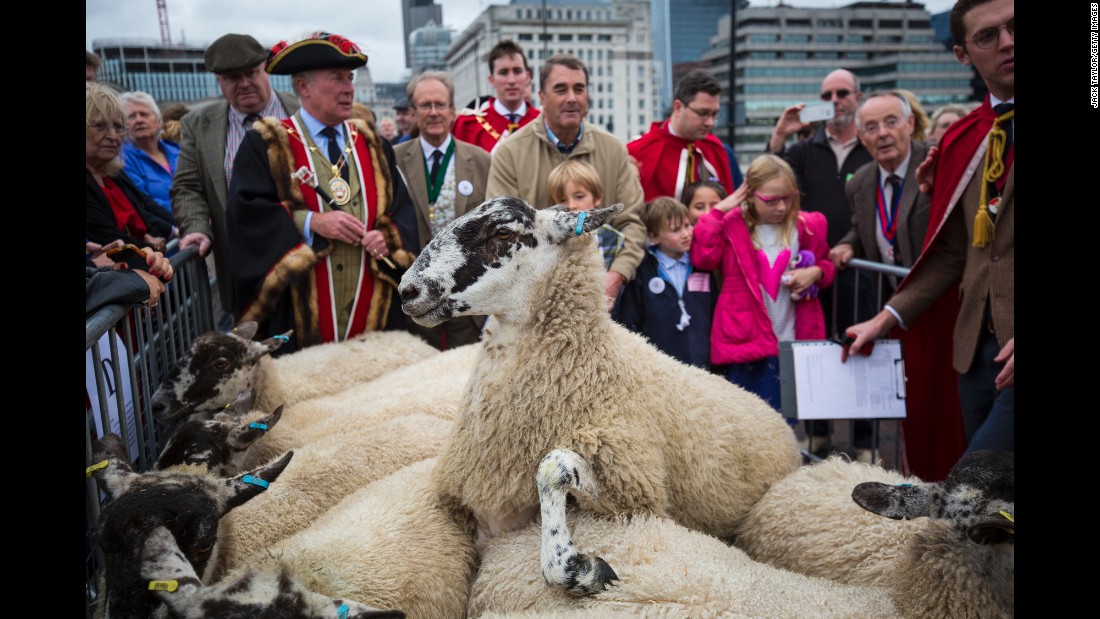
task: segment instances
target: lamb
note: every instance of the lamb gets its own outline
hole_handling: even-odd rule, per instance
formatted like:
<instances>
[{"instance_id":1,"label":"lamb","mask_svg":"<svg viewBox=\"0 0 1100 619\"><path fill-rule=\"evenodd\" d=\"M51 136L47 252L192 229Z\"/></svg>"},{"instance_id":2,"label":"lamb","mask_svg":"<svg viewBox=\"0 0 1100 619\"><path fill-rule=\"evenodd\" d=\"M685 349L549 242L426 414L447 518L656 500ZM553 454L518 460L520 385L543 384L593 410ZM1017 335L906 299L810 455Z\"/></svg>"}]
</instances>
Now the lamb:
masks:
<instances>
[{"instance_id":1,"label":"lamb","mask_svg":"<svg viewBox=\"0 0 1100 619\"><path fill-rule=\"evenodd\" d=\"M276 485L263 495L228 514L222 519L219 531L218 577L225 571L248 565L254 555L266 552L278 542L308 528L327 511L349 495L377 480L418 461L437 456L452 425L450 421L417 413L382 421L352 433L305 445L294 450L295 456Z\"/></svg>"},{"instance_id":2,"label":"lamb","mask_svg":"<svg viewBox=\"0 0 1100 619\"><path fill-rule=\"evenodd\" d=\"M381 610L355 602L324 596L308 590L290 577L285 568L280 573L261 573L251 570L245 570L212 586L204 586L180 549L173 535L164 526L157 526L150 532L142 548L140 570L142 578L178 619L204 619L208 617L249 617L255 619L404 619L405 613L395 610Z\"/></svg>"},{"instance_id":3,"label":"lamb","mask_svg":"<svg viewBox=\"0 0 1100 619\"><path fill-rule=\"evenodd\" d=\"M401 280L402 310L421 325L430 326L460 315L493 314L494 324L488 327L454 429L432 475L442 502L458 518L473 516L477 530L492 535L524 525L536 514L541 499L530 482L545 455L555 449L570 452L557 460L568 468L587 462L599 492L578 495L581 507L600 514L650 513L721 538L728 538L751 507L773 483L796 469L801 461L794 435L781 416L762 400L715 375L675 361L609 319L602 292L603 270L589 238L571 238L606 223L621 205L574 214L558 208L536 210L518 198L503 196L487 201L436 234ZM598 558L579 556L552 571L547 583L586 594L601 591L616 571L600 564ZM560 477L576 477L577 469L561 468ZM556 540L565 548L571 543L567 535Z\"/></svg>"},{"instance_id":4,"label":"lamb","mask_svg":"<svg viewBox=\"0 0 1100 619\"><path fill-rule=\"evenodd\" d=\"M799 573L830 578L846 584L873 585L889 590L900 612L907 616L1012 616L1014 612L1014 455L1006 452L974 451L963 456L943 483L926 483L875 467L834 458L799 471L774 485L750 512L737 536L737 544L755 559Z\"/></svg>"},{"instance_id":5,"label":"lamb","mask_svg":"<svg viewBox=\"0 0 1100 619\"><path fill-rule=\"evenodd\" d=\"M151 404L154 413L159 420L168 421L203 410L217 410L229 403L238 393L250 388L257 389L256 406L269 411L279 405L291 406L304 400L339 392L408 364L435 355L439 352L416 336L404 331L370 332L347 341L310 347L276 359L268 356L287 339L288 334L278 335L258 342L252 341L258 328L256 322L241 322L231 333L209 332L199 336L154 393Z\"/></svg>"}]
</instances>

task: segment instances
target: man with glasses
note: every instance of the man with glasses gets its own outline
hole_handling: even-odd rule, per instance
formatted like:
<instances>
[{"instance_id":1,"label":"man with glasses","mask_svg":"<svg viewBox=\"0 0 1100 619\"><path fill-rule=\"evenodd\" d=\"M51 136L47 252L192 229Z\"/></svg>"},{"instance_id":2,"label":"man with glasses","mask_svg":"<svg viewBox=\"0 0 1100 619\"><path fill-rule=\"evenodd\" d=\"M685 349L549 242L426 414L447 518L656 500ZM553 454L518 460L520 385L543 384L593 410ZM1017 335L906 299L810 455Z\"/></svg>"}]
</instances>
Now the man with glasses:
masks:
<instances>
[{"instance_id":1,"label":"man with glasses","mask_svg":"<svg viewBox=\"0 0 1100 619\"><path fill-rule=\"evenodd\" d=\"M264 336L274 336L294 329L289 341L278 348L281 354L318 343L348 340L365 331L405 328L396 293L397 282L415 257L405 248L416 235L413 208L396 166L392 147L365 122L351 118L354 99L354 71L368 61L357 45L340 35L312 31L295 40L280 42L271 49L266 67L268 73L289 75L302 107L289 119L263 118L245 136L234 163L227 213L229 248L240 319L257 321Z\"/></svg>"},{"instance_id":2,"label":"man with glasses","mask_svg":"<svg viewBox=\"0 0 1100 619\"><path fill-rule=\"evenodd\" d=\"M871 155L859 140L855 117L862 96L858 79L849 70L837 69L828 74L822 82L820 99L834 104L835 116L821 125L810 139L795 142L784 150L785 139L808 125L799 119L799 112L806 105L802 103L787 108L777 122L767 149L779 155L789 163L797 176L802 197L802 210L822 212L828 221L827 238L830 247L835 247L851 228L852 214L845 188L846 183L860 167L872 161ZM865 273L851 269L838 272L834 283L836 304L826 300L822 303L828 336L835 336L852 324L871 317L874 313L871 278ZM818 455L828 454L832 447L828 422L808 422L811 436L805 447ZM856 444L870 444L872 435L872 422L860 421L855 423Z\"/></svg>"},{"instance_id":3,"label":"man with glasses","mask_svg":"<svg viewBox=\"0 0 1100 619\"><path fill-rule=\"evenodd\" d=\"M490 162L489 154L477 146L452 138L451 129L455 116L453 80L446 72L428 71L413 78L407 86L408 98L415 112L415 123L419 130L419 137L397 146L395 150L397 165L405 179L415 207L418 232L418 244L410 249L418 254L437 232L484 201ZM462 316L428 328L407 320L410 330L440 350L448 349L478 341L485 317Z\"/></svg>"},{"instance_id":4,"label":"man with glasses","mask_svg":"<svg viewBox=\"0 0 1100 619\"><path fill-rule=\"evenodd\" d=\"M952 367L958 372L958 394L969 451L984 449L1014 451L1014 0L958 0L949 17L957 60L977 69L990 93L979 107L952 125L916 173L923 188L931 190L931 239L908 277L880 314L847 330L856 339L849 350L856 353L867 343L900 325L907 330L907 339L946 333L945 325L954 323Z\"/></svg>"},{"instance_id":5,"label":"man with glasses","mask_svg":"<svg viewBox=\"0 0 1100 619\"><path fill-rule=\"evenodd\" d=\"M197 107L181 119L181 142L177 165L170 192L172 210L180 229L180 249L195 246L204 257L213 249L221 311L215 317L218 331L227 331L233 327L233 309L236 305L226 239L226 214L227 194L234 158L246 131L262 116L273 116L283 120L298 109L298 102L291 94L273 91L263 65L267 58L267 50L249 35L227 34L213 42L205 52L205 67L214 73L224 99Z\"/></svg>"},{"instance_id":6,"label":"man with glasses","mask_svg":"<svg viewBox=\"0 0 1100 619\"><path fill-rule=\"evenodd\" d=\"M698 181L713 180L722 184L730 194L735 188L727 153L721 141L711 133L721 109L720 102L721 87L715 79L704 71L696 70L687 74L678 84L675 92L671 115L667 121L653 123L648 133L627 144L627 150L638 162L641 183L647 203L657 197L668 196L682 201L683 189Z\"/></svg>"}]
</instances>

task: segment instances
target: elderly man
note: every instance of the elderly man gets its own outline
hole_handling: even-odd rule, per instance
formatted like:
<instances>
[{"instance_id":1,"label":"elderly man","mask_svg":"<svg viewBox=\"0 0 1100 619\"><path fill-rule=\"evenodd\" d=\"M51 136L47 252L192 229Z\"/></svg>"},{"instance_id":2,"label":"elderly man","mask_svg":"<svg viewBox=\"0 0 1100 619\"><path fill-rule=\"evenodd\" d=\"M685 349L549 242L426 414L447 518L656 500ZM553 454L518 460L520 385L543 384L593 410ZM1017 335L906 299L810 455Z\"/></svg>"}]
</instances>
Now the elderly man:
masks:
<instances>
[{"instance_id":1,"label":"elderly man","mask_svg":"<svg viewBox=\"0 0 1100 619\"><path fill-rule=\"evenodd\" d=\"M715 79L704 71L697 70L689 73L679 82L675 91L671 116L667 121L652 124L650 131L627 145L627 150L639 163L639 171L646 201L662 196L669 196L681 201L684 188L700 180L714 180L722 184L729 194L735 189L727 153L723 143L710 133L721 110L721 87Z\"/></svg>"},{"instance_id":2,"label":"elderly man","mask_svg":"<svg viewBox=\"0 0 1100 619\"><path fill-rule=\"evenodd\" d=\"M411 139L412 137L411 133L415 124L414 111L411 107L407 98L403 97L394 105L395 117L395 121L397 128L397 135L391 140L391 144L395 146Z\"/></svg>"},{"instance_id":3,"label":"elderly man","mask_svg":"<svg viewBox=\"0 0 1100 619\"><path fill-rule=\"evenodd\" d=\"M399 304L392 301L400 275L414 260L401 237L413 238L412 206L395 166L392 148L363 121L351 119L354 94L354 70L366 64L367 58L349 39L320 31L272 47L266 69L271 74L289 74L302 108L289 119L263 118L245 137L235 162L229 197L228 228L234 283L242 319L260 322L262 331L271 336L292 329L291 350L323 342L343 341L365 331L405 327Z\"/></svg>"},{"instance_id":4,"label":"elderly man","mask_svg":"<svg viewBox=\"0 0 1100 619\"><path fill-rule=\"evenodd\" d=\"M922 324L942 325L929 315L943 316L944 302L959 301L953 336L953 367L958 373L958 390L969 451L983 449L1014 451L1014 0L958 0L949 17L958 61L976 67L990 93L980 106L949 128L937 150L915 171L923 186L930 186L933 236L910 274L880 314L847 330L855 339L850 349L853 353L896 326L918 331Z\"/></svg>"},{"instance_id":5,"label":"elderly man","mask_svg":"<svg viewBox=\"0 0 1100 619\"><path fill-rule=\"evenodd\" d=\"M451 138L451 127L455 117L454 86L451 76L442 72L429 71L414 77L407 86L408 98L415 112L415 121L420 136L396 147L397 164L407 183L416 211L418 242L413 248L418 254L438 231L485 200L485 190L490 164L490 156L479 147ZM479 341L484 318L465 316L452 319L430 329L407 320L410 330L441 350Z\"/></svg>"},{"instance_id":6,"label":"elderly man","mask_svg":"<svg viewBox=\"0 0 1100 619\"><path fill-rule=\"evenodd\" d=\"M922 250L928 226L930 196L919 191L915 170L928 154L928 147L925 143L912 140L915 118L909 103L904 97L891 93L875 93L863 100L857 118L861 141L875 161L862 166L845 186L853 214L850 230L830 252L830 258L838 268L844 268L853 257L911 268Z\"/></svg>"},{"instance_id":7,"label":"elderly man","mask_svg":"<svg viewBox=\"0 0 1100 619\"><path fill-rule=\"evenodd\" d=\"M466 109L457 117L453 130L454 137L478 146L491 153L500 141L535 119L540 113L526 98L531 83L532 75L522 48L512 40L503 40L493 47L489 55L489 72L488 81L497 96L488 98L474 110Z\"/></svg>"},{"instance_id":8,"label":"elderly man","mask_svg":"<svg viewBox=\"0 0 1100 619\"><path fill-rule=\"evenodd\" d=\"M641 217L644 200L642 189L626 148L611 134L585 121L588 110L588 69L581 60L569 54L557 54L548 59L541 68L539 97L544 107L541 119L528 124L499 145L493 154L486 195L491 197L502 195L518 196L539 208L553 206L547 187L547 177L552 169L567 159L580 159L594 166L604 184L603 204L623 203L625 207L610 223L624 235L624 245L613 261L605 278L605 292L609 300L609 309L626 281L631 279L644 254L645 230Z\"/></svg>"},{"instance_id":9,"label":"elderly man","mask_svg":"<svg viewBox=\"0 0 1100 619\"><path fill-rule=\"evenodd\" d=\"M283 119L298 109L298 102L289 94L273 91L269 78L263 67L267 59L267 50L251 36L240 34L227 34L214 41L205 51L205 65L214 74L225 99L197 107L182 118L180 150L170 192L172 211L181 232L180 249L196 245L204 257L212 248L222 313L216 317L218 330L232 329L235 306L226 230L226 203L234 158L246 131L263 115Z\"/></svg>"}]
</instances>

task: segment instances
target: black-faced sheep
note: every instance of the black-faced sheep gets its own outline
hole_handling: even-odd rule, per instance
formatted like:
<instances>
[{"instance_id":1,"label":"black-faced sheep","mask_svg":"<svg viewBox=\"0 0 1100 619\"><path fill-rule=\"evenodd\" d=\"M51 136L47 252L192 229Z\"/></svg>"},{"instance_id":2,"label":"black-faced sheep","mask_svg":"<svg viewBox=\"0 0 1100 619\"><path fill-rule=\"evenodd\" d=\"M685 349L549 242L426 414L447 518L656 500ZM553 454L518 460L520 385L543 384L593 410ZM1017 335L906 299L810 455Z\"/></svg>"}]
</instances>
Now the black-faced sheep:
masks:
<instances>
[{"instance_id":1,"label":"black-faced sheep","mask_svg":"<svg viewBox=\"0 0 1100 619\"><path fill-rule=\"evenodd\" d=\"M524 525L537 513L540 500L532 481L543 457L555 449L568 450L591 465L599 495L577 497L582 507L600 514L647 513L669 517L691 528L723 538L729 537L747 512L771 484L799 467L800 457L794 435L781 416L760 399L717 376L676 361L609 319L602 290L603 270L589 237L577 237L604 224L621 206L590 210L584 216L555 208L536 210L518 198L499 197L482 204L437 234L401 280L402 309L417 322L428 327L459 315L493 314L451 437L432 476L443 501L458 517L472 513L481 531L493 534ZM568 588L575 572L556 577L551 585ZM597 582L587 592L603 590Z\"/></svg>"},{"instance_id":2,"label":"black-faced sheep","mask_svg":"<svg viewBox=\"0 0 1100 619\"><path fill-rule=\"evenodd\" d=\"M1014 616L1014 455L1006 452L975 451L964 456L943 483L927 483L876 467L834 458L802 469L774 485L751 510L737 537L737 544L756 560L799 573L828 578L847 584L872 585L888 590L901 614L908 617L1009 617Z\"/></svg>"}]
</instances>

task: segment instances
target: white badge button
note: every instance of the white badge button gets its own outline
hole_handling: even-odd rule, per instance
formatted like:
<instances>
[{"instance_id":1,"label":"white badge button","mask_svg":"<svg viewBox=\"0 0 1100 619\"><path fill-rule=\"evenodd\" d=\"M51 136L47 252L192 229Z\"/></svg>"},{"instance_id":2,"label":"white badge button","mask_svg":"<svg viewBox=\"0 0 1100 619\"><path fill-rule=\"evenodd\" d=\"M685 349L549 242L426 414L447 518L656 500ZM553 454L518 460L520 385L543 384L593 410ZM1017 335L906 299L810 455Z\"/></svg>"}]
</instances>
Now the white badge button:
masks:
<instances>
[{"instance_id":1,"label":"white badge button","mask_svg":"<svg viewBox=\"0 0 1100 619\"><path fill-rule=\"evenodd\" d=\"M651 292L655 294L661 294L665 289L666 283L662 278L658 277L652 277L648 284L648 287Z\"/></svg>"},{"instance_id":2,"label":"white badge button","mask_svg":"<svg viewBox=\"0 0 1100 619\"><path fill-rule=\"evenodd\" d=\"M470 196L473 191L473 186L471 182L467 180L463 180L459 182L457 187L458 191L464 196Z\"/></svg>"}]
</instances>

